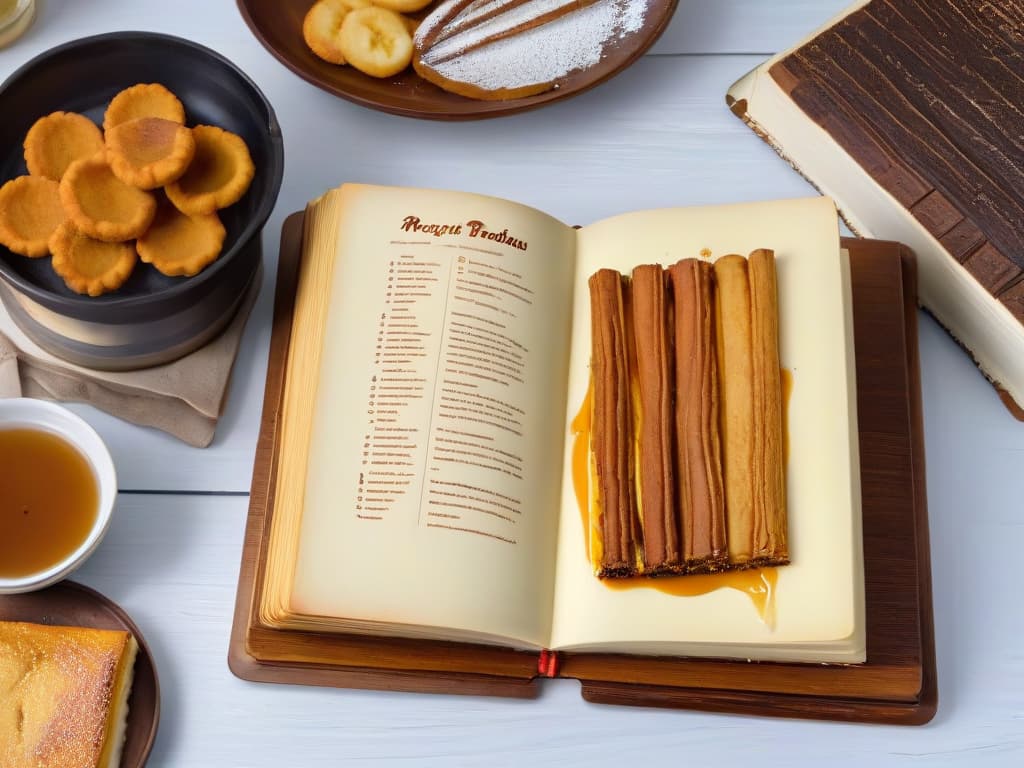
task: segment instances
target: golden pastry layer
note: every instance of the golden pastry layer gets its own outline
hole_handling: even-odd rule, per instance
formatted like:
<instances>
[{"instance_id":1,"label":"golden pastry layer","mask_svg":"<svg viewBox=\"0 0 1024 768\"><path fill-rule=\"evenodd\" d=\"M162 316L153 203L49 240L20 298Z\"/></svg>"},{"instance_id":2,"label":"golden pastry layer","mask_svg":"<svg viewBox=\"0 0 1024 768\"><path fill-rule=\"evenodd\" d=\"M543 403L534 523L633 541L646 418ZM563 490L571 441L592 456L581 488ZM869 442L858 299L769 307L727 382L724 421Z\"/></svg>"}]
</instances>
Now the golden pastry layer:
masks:
<instances>
[{"instance_id":1,"label":"golden pastry layer","mask_svg":"<svg viewBox=\"0 0 1024 768\"><path fill-rule=\"evenodd\" d=\"M753 469L754 389L752 350L753 344L750 317L750 291L746 258L736 255L729 255L715 261L714 270L718 290L716 303L717 357L721 387L721 407L720 416L723 474L725 486L729 561L738 564L749 564L753 559L752 535L753 529L753 488L755 481Z\"/></svg>"},{"instance_id":2,"label":"golden pastry layer","mask_svg":"<svg viewBox=\"0 0 1024 768\"><path fill-rule=\"evenodd\" d=\"M759 249L749 257L725 256L714 263L687 258L664 270L658 265L637 266L629 280L613 270L600 270L590 278L592 325L592 386L591 458L594 471L590 504L590 557L597 576L615 576L702 573L788 563L787 545L781 379L778 346L778 302L773 252Z\"/></svg>"},{"instance_id":3,"label":"golden pastry layer","mask_svg":"<svg viewBox=\"0 0 1024 768\"><path fill-rule=\"evenodd\" d=\"M60 198L68 218L77 229L90 237L108 242L120 242L136 238L146 231L155 214L156 202L151 194L123 182L115 176L104 155L100 153L89 159L76 161L69 167L60 183Z\"/></svg>"},{"instance_id":4,"label":"golden pastry layer","mask_svg":"<svg viewBox=\"0 0 1024 768\"><path fill-rule=\"evenodd\" d=\"M196 149L196 145L190 129L176 122L156 117L145 117L120 123L107 131L105 137L107 160L114 174L124 183L146 190L152 190L177 180L185 173L193 159Z\"/></svg>"},{"instance_id":5,"label":"golden pastry layer","mask_svg":"<svg viewBox=\"0 0 1024 768\"><path fill-rule=\"evenodd\" d=\"M141 260L152 265L165 276L190 276L195 275L215 260L221 251L226 234L225 228L216 213L190 217L180 212L165 200L158 208L157 215L146 233L137 239L136 249Z\"/></svg>"},{"instance_id":6,"label":"golden pastry layer","mask_svg":"<svg viewBox=\"0 0 1024 768\"><path fill-rule=\"evenodd\" d=\"M240 200L248 188L254 176L255 168L246 144L239 136L214 126L197 126L191 130L195 143L194 156L186 172L178 179L166 187L165 192L173 204L183 213L194 216L209 214L219 209L227 207Z\"/></svg>"},{"instance_id":7,"label":"golden pastry layer","mask_svg":"<svg viewBox=\"0 0 1024 768\"><path fill-rule=\"evenodd\" d=\"M32 258L48 255L48 240L65 218L59 194L58 182L41 176L22 176L9 181L0 188L0 243L15 253Z\"/></svg>"},{"instance_id":8,"label":"golden pastry layer","mask_svg":"<svg viewBox=\"0 0 1024 768\"><path fill-rule=\"evenodd\" d=\"M136 253L130 243L101 241L84 234L69 222L64 222L51 237L49 246L53 256L51 264L54 270L71 290L81 294L96 296L117 289L128 279L137 261Z\"/></svg>"},{"instance_id":9,"label":"golden pastry layer","mask_svg":"<svg viewBox=\"0 0 1024 768\"><path fill-rule=\"evenodd\" d=\"M137 645L130 632L72 627L61 627L15 622L0 622L0 764L6 768L59 768L116 767L119 763Z\"/></svg>"},{"instance_id":10,"label":"golden pastry layer","mask_svg":"<svg viewBox=\"0 0 1024 768\"><path fill-rule=\"evenodd\" d=\"M753 455L753 559L756 564L774 564L789 562L786 516L782 410L782 389L778 342L778 298L774 252L762 249L751 253L748 264L750 279L754 408Z\"/></svg>"},{"instance_id":11,"label":"golden pastry layer","mask_svg":"<svg viewBox=\"0 0 1024 768\"><path fill-rule=\"evenodd\" d=\"M29 130L24 141L25 160L29 173L34 176L42 176L59 182L65 171L74 161L90 157L103 149L103 137L98 127L84 115L67 112L55 112L37 120Z\"/></svg>"},{"instance_id":12,"label":"golden pastry layer","mask_svg":"<svg viewBox=\"0 0 1024 768\"><path fill-rule=\"evenodd\" d=\"M145 117L157 117L183 124L185 123L185 110L179 99L162 84L137 84L116 94L108 106L104 116L103 129L108 131L115 126L128 121Z\"/></svg>"}]
</instances>

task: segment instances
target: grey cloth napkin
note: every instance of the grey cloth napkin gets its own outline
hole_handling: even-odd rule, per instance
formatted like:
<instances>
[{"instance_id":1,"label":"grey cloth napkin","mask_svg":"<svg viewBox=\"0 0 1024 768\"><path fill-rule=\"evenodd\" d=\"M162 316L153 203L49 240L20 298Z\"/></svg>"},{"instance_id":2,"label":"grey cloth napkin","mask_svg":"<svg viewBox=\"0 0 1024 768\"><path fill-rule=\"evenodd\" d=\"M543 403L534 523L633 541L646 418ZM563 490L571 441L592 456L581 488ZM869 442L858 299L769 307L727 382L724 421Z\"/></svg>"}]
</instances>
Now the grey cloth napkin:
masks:
<instances>
[{"instance_id":1,"label":"grey cloth napkin","mask_svg":"<svg viewBox=\"0 0 1024 768\"><path fill-rule=\"evenodd\" d=\"M92 370L63 361L38 347L13 322L0 303L0 397L27 397L87 403L129 422L162 430L193 446L206 447L213 439L246 322L262 283L262 268L253 281L236 316L222 334L198 350L176 361L151 368L125 372L112 372Z\"/></svg>"}]
</instances>

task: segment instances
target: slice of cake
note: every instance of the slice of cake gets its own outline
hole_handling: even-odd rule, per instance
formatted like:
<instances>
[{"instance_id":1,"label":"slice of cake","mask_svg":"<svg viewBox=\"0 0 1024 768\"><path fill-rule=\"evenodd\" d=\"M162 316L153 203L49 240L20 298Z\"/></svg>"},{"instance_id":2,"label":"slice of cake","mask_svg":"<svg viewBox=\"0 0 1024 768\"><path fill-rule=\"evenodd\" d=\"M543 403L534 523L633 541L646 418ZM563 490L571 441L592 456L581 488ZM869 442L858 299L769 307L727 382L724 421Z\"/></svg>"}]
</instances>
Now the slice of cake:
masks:
<instances>
[{"instance_id":1,"label":"slice of cake","mask_svg":"<svg viewBox=\"0 0 1024 768\"><path fill-rule=\"evenodd\" d=\"M119 765L125 734L127 707L138 646L130 632L0 621L0 766L7 768L86 768L115 768Z\"/></svg>"}]
</instances>

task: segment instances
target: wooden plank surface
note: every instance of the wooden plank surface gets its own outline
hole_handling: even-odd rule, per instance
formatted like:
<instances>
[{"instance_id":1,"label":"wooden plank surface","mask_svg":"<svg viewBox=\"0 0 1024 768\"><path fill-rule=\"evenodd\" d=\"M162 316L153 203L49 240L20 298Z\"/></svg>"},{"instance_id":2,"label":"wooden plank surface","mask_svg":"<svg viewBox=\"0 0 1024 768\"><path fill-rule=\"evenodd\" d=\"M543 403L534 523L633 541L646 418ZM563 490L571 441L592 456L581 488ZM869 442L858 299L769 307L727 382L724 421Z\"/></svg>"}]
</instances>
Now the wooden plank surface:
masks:
<instances>
[{"instance_id":1,"label":"wooden plank surface","mask_svg":"<svg viewBox=\"0 0 1024 768\"><path fill-rule=\"evenodd\" d=\"M650 53L655 54L721 54L774 53L791 45L825 23L850 5L851 0L786 0L782 2L763 0L679 0L678 9L673 21Z\"/></svg>"},{"instance_id":2,"label":"wooden plank surface","mask_svg":"<svg viewBox=\"0 0 1024 768\"><path fill-rule=\"evenodd\" d=\"M912 729L720 715L586 704L576 681L544 680L539 699L526 701L458 696L405 694L248 683L232 677L225 661L247 503L245 498L132 494L121 495L108 538L75 578L103 592L127 610L149 640L161 678L162 721L150 766L165 768L257 768L286 765L315 768L340 765L381 766L523 765L590 768L643 758L664 763L678 760L679 754L718 765L756 764L765 768L828 765L836 768L917 764L929 766L1013 766L1024 756L1024 734L1020 727L1024 671L1017 641L1024 629L1024 615L1005 607L1019 605L1018 586L1000 563L1015 560L1024 542L1020 520L997 501L991 482L1010 466L1002 463L969 478L978 486L970 526L950 506L967 502L960 477L932 478L932 546L936 562L934 586L942 704L932 725ZM977 447L969 443L948 448L959 458ZM969 362L959 374L971 377Z\"/></svg>"},{"instance_id":3,"label":"wooden plank surface","mask_svg":"<svg viewBox=\"0 0 1024 768\"><path fill-rule=\"evenodd\" d=\"M119 29L149 29L181 35L215 47L238 64L263 88L285 122L286 172L279 205L264 238L270 269L244 344L221 433L212 448L201 452L86 408L78 409L100 430L115 456L124 487L162 492L121 495L109 538L78 575L122 604L139 623L153 647L163 684L163 717L152 766L202 768L279 766L392 765L595 766L644 760L758 766L1012 766L1024 763L1024 659L1019 650L1024 631L1016 565L1024 548L1019 482L1024 451L1024 428L1012 420L970 361L936 324L923 315L920 330L941 705L937 718L924 729L902 729L737 717L586 705L573 681L546 681L536 702L251 685L231 676L225 661L247 498L166 493L173 490L248 493L270 324L270 288L281 220L308 199L345 179L465 187L548 205L565 220L586 222L630 207L800 196L814 190L722 107L722 94L737 76L817 27L847 4L841 0L680 0L680 12L651 55L623 76L579 100L509 121L447 128L449 136L421 123L389 119L343 104L293 77L247 34L231 0L103 0L38 0L40 18L21 42L0 51L0 80L38 52L75 37Z\"/></svg>"}]
</instances>

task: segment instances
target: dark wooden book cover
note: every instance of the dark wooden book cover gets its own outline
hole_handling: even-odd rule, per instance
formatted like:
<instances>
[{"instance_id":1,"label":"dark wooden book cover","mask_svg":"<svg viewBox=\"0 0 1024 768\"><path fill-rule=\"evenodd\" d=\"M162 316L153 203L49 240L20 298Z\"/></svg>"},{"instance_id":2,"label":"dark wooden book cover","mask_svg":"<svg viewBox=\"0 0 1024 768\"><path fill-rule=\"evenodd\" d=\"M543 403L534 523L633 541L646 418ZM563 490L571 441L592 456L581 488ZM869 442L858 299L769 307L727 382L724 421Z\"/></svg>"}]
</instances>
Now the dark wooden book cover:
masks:
<instances>
[{"instance_id":1,"label":"dark wooden book cover","mask_svg":"<svg viewBox=\"0 0 1024 768\"><path fill-rule=\"evenodd\" d=\"M263 415L258 442L228 662L234 674L247 680L342 687L528 697L538 694L537 678L555 676L580 679L584 698L595 702L698 709L713 711L917 725L934 716L937 700L917 341L914 261L899 244L861 240L843 241L851 253L858 390L867 617L867 662L859 665L777 663L585 653L532 653L490 646L281 630L261 625L258 610L276 477L278 430L301 244L302 216L296 213L284 223Z\"/></svg>"},{"instance_id":2,"label":"dark wooden book cover","mask_svg":"<svg viewBox=\"0 0 1024 768\"><path fill-rule=\"evenodd\" d=\"M981 3L970 0L871 0L770 65L768 74L811 121L818 125L939 242L948 257L956 260L1024 325L1024 0ZM1000 396L1016 418L1024 420L1024 407L997 385ZM733 110L746 119L744 104L732 102ZM775 146L786 156L786 146Z\"/></svg>"}]
</instances>

